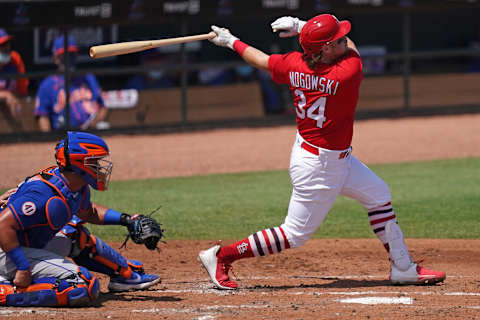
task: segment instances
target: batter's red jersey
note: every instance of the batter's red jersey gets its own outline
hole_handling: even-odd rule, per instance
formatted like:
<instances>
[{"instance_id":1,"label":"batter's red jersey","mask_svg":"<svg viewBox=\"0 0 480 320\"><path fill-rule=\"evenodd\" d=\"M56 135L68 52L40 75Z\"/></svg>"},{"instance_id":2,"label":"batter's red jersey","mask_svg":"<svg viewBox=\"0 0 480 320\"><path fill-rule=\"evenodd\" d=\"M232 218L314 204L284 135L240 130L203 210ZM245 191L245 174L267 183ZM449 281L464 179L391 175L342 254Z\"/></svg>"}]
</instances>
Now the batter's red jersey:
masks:
<instances>
[{"instance_id":1,"label":"batter's red jersey","mask_svg":"<svg viewBox=\"0 0 480 320\"><path fill-rule=\"evenodd\" d=\"M343 150L348 148L352 142L354 116L359 94L359 89L363 76L360 56L354 50L350 50L332 65L321 64L314 70L310 69L302 58L302 53L296 51L281 55L277 54L271 55L269 59L269 67L272 78L278 84L288 84L294 99L294 104L296 108L298 131L305 140L316 146L331 150Z\"/></svg>"}]
</instances>

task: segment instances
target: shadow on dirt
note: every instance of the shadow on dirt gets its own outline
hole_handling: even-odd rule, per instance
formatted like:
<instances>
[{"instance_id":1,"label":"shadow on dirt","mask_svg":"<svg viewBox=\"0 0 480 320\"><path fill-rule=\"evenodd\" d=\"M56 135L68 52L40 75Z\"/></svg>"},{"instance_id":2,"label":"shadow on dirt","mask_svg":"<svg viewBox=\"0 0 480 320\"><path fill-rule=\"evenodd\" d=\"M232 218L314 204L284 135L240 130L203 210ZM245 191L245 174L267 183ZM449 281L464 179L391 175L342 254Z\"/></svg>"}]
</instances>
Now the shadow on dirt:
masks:
<instances>
[{"instance_id":1,"label":"shadow on dirt","mask_svg":"<svg viewBox=\"0 0 480 320\"><path fill-rule=\"evenodd\" d=\"M113 293L107 292L109 293L102 293L98 299L100 304L109 301L148 301L153 302L176 302L184 300L184 299L176 297L170 296L158 296L142 294L138 292L125 292Z\"/></svg>"},{"instance_id":2,"label":"shadow on dirt","mask_svg":"<svg viewBox=\"0 0 480 320\"><path fill-rule=\"evenodd\" d=\"M342 279L328 279L334 281L329 283L305 284L301 283L298 285L289 285L273 286L267 285L263 286L259 285L245 288L245 289L250 290L265 290L276 291L293 289L306 288L316 288L320 289L335 288L342 288L346 289L357 288L362 288L381 287L392 286L389 280L364 280Z\"/></svg>"}]
</instances>

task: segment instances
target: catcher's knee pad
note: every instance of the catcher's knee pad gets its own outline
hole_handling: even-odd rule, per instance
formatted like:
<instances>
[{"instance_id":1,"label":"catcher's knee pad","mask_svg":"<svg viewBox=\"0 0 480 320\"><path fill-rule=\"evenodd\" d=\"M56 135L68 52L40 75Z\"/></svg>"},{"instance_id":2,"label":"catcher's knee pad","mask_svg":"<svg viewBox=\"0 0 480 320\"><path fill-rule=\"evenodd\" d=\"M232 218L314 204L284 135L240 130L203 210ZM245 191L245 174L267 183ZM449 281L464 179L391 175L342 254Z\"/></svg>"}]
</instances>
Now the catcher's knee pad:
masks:
<instances>
[{"instance_id":1,"label":"catcher's knee pad","mask_svg":"<svg viewBox=\"0 0 480 320\"><path fill-rule=\"evenodd\" d=\"M49 277L35 279L31 285L25 288L17 288L9 282L0 283L0 305L20 307L32 307L77 306L86 306L92 301L98 298L99 292L99 281L89 273L85 268L79 267L79 275L83 281L78 281L78 278L74 279L60 279Z\"/></svg>"},{"instance_id":2,"label":"catcher's knee pad","mask_svg":"<svg viewBox=\"0 0 480 320\"><path fill-rule=\"evenodd\" d=\"M78 276L84 281L86 286L89 299L92 301L96 300L98 298L100 291L100 287L98 279L91 274L87 269L79 265L78 270Z\"/></svg>"},{"instance_id":3,"label":"catcher's knee pad","mask_svg":"<svg viewBox=\"0 0 480 320\"><path fill-rule=\"evenodd\" d=\"M119 274L125 278L130 278L132 275L132 268L127 260L116 250L99 238L92 234L84 227L77 228L77 234L75 244L76 247L72 255L73 260L79 265L86 267L87 269L109 275ZM134 267L136 264L132 264Z\"/></svg>"}]
</instances>

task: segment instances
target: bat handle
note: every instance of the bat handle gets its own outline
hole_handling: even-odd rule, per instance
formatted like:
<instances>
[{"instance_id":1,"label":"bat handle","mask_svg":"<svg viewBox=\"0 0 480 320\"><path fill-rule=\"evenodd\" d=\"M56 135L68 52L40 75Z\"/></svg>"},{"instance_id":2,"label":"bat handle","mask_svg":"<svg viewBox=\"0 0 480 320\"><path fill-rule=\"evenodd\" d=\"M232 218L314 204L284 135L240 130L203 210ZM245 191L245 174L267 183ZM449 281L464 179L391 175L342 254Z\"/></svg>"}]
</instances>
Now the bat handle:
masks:
<instances>
[{"instance_id":1,"label":"bat handle","mask_svg":"<svg viewBox=\"0 0 480 320\"><path fill-rule=\"evenodd\" d=\"M209 39L209 40L214 38L218 35L214 32L212 31L207 34L208 37L205 39Z\"/></svg>"}]
</instances>

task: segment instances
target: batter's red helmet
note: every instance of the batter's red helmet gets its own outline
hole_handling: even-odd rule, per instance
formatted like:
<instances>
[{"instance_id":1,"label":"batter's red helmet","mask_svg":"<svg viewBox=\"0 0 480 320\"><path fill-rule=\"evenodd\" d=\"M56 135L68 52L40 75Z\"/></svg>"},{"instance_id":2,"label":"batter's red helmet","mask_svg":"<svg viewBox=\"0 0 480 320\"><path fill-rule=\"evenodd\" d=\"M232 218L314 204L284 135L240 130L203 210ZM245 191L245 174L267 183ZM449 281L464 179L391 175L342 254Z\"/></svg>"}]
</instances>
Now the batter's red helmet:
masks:
<instances>
[{"instance_id":1,"label":"batter's red helmet","mask_svg":"<svg viewBox=\"0 0 480 320\"><path fill-rule=\"evenodd\" d=\"M305 53L309 56L319 53L323 46L348 34L351 28L350 22L346 20L339 21L334 15L328 14L322 14L309 19L301 31L299 39L301 45Z\"/></svg>"}]
</instances>

